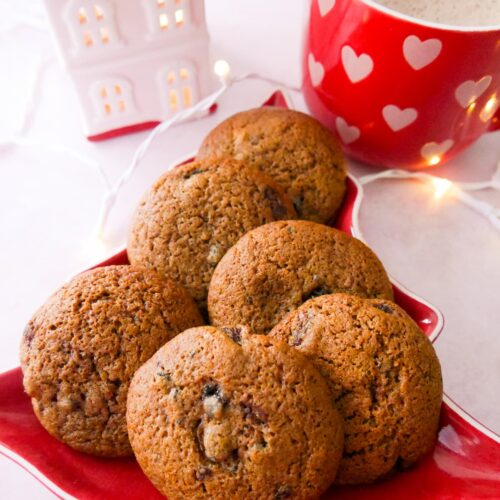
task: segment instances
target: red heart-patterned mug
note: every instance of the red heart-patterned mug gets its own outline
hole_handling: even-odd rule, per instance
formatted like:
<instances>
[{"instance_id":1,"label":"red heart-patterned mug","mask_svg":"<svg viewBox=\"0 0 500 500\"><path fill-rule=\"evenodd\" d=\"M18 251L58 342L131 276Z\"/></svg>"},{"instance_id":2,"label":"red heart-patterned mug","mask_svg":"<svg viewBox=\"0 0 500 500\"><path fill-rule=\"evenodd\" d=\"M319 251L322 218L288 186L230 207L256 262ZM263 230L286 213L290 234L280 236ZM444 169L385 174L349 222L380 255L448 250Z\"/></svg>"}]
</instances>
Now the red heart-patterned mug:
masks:
<instances>
[{"instance_id":1,"label":"red heart-patterned mug","mask_svg":"<svg viewBox=\"0 0 500 500\"><path fill-rule=\"evenodd\" d=\"M434 166L452 157L469 145L485 132L499 127L500 79L500 26L458 27L417 19L390 9L371 0L312 0L304 53L304 96L311 112L338 135L349 155L364 162L387 167L412 168Z\"/></svg>"}]
</instances>

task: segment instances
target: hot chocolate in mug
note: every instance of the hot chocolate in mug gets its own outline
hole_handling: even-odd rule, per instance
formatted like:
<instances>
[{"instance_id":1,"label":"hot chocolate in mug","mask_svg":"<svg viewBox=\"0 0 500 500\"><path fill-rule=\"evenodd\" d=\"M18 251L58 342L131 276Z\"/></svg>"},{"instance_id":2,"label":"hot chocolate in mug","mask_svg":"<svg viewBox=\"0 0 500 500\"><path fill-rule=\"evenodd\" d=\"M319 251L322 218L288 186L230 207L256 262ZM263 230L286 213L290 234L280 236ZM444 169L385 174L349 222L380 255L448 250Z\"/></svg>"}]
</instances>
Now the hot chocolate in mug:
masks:
<instances>
[{"instance_id":1,"label":"hot chocolate in mug","mask_svg":"<svg viewBox=\"0 0 500 500\"><path fill-rule=\"evenodd\" d=\"M348 154L362 161L386 167L415 168L436 165L454 156L489 130L500 128L500 0L360 0L311 0L310 18L304 53L304 95L311 112L338 135Z\"/></svg>"}]
</instances>

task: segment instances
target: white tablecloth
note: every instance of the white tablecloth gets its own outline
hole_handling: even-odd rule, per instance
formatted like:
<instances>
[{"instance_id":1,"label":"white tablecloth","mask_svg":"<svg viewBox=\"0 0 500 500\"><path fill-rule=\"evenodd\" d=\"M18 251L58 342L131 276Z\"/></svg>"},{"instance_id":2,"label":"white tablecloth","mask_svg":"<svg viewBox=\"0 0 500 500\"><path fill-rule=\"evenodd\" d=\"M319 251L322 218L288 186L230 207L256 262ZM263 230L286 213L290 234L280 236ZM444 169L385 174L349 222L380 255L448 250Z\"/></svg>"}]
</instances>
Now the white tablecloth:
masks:
<instances>
[{"instance_id":1,"label":"white tablecloth","mask_svg":"<svg viewBox=\"0 0 500 500\"><path fill-rule=\"evenodd\" d=\"M98 245L92 234L104 192L102 183L94 170L64 155L25 148L0 149L0 226L1 230L0 289L1 337L0 372L18 365L18 344L23 327L33 312L55 288L76 272L100 260L124 243L130 216L141 194L171 162L195 149L208 130L225 117L239 110L259 105L276 88L266 82L246 81L235 85L220 101L218 112L209 118L176 127L157 142L121 194L108 222L106 246ZM500 235L482 218L450 198L434 200L430 186L408 181L381 181L368 187L361 215L362 228L367 240L383 261L389 272L407 287L439 307L445 315L445 330L435 344L443 367L446 392L476 418L500 433L500 343L498 339L500 319ZM300 47L306 0L253 0L206 0L215 58L223 57L231 62L233 73L255 71L293 86L300 85ZM147 133L137 134L97 144L88 143L82 136L76 99L64 71L54 62L46 71L29 137L42 143L65 145L101 162L109 179L114 183ZM16 128L36 63L54 53L48 32L32 28L21 28L0 36L0 59L3 68L0 80L0 138ZM457 180L480 180L489 178L500 156L500 133L486 135L462 156L433 172ZM53 498L40 484L5 458L0 457L1 497L10 499ZM0 4L0 29L7 27L18 2L11 1ZM500 195L495 192L480 192L477 196L500 206ZM372 172L371 168L351 162L350 169L356 174ZM297 92L291 92L295 107L304 109L303 97ZM24 0L23 5L36 7L37 1Z\"/></svg>"}]
</instances>

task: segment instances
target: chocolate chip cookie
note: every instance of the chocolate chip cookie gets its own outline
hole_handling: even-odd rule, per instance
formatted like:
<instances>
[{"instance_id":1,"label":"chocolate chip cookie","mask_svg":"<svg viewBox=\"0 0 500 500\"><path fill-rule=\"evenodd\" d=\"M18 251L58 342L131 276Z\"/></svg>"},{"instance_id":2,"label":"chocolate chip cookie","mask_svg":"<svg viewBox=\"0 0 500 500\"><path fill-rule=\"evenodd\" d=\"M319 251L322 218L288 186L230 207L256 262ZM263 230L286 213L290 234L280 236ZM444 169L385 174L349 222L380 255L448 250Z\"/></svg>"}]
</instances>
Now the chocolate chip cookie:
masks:
<instances>
[{"instance_id":1,"label":"chocolate chip cookie","mask_svg":"<svg viewBox=\"0 0 500 500\"><path fill-rule=\"evenodd\" d=\"M127 393L130 381L137 368L150 358L163 344L185 329L202 324L202 319L191 297L180 286L150 270L137 269L131 266L109 266L86 272L76 277L54 294L35 314L25 329L21 346L21 361L24 387L31 400L36 416L50 434L77 450L100 456L127 456L133 454L127 436L125 416Z\"/></svg>"},{"instance_id":2,"label":"chocolate chip cookie","mask_svg":"<svg viewBox=\"0 0 500 500\"><path fill-rule=\"evenodd\" d=\"M246 232L258 226L272 221L295 218L296 214L290 201L283 191L271 178L255 169L235 160L223 159L212 161L198 161L187 164L167 173L161 177L143 199L137 211L129 234L128 255L131 263L152 268L182 284L203 310L206 306L207 289L213 270L226 251Z\"/></svg>"},{"instance_id":3,"label":"chocolate chip cookie","mask_svg":"<svg viewBox=\"0 0 500 500\"><path fill-rule=\"evenodd\" d=\"M255 166L275 179L285 190L291 199L300 218L323 223L331 222L338 209L345 193L346 163L340 145L332 133L311 116L292 110L269 107L264 107L241 112L227 119L210 132L201 145L197 158L202 159L209 157L233 157Z\"/></svg>"},{"instance_id":4,"label":"chocolate chip cookie","mask_svg":"<svg viewBox=\"0 0 500 500\"><path fill-rule=\"evenodd\" d=\"M330 227L307 221L287 221L268 224L247 233L230 249L217 266L211 281L208 296L208 307L211 323L215 325L248 324L255 333L268 333L286 314L300 305L311 297L338 292L346 292L368 297L392 299L392 288L387 275L381 263L372 251L360 241Z\"/></svg>"},{"instance_id":5,"label":"chocolate chip cookie","mask_svg":"<svg viewBox=\"0 0 500 500\"><path fill-rule=\"evenodd\" d=\"M161 348L149 361L138 370L131 384L127 405L127 422L131 443L140 466L156 487L171 500L190 498L225 499L315 499L333 482L342 450L342 426L326 383L306 357L283 342L250 333L245 327L217 328L206 326L186 331Z\"/></svg>"},{"instance_id":6,"label":"chocolate chip cookie","mask_svg":"<svg viewBox=\"0 0 500 500\"><path fill-rule=\"evenodd\" d=\"M388 475L395 470L404 469L414 464L433 447L436 438L442 397L442 382L440 364L432 345L415 323L399 306L387 300L365 299L344 294L334 294L311 299L290 314L270 332L270 337L285 341L307 355L328 381L337 406L345 421L345 447L336 482L343 484L367 483Z\"/></svg>"}]
</instances>

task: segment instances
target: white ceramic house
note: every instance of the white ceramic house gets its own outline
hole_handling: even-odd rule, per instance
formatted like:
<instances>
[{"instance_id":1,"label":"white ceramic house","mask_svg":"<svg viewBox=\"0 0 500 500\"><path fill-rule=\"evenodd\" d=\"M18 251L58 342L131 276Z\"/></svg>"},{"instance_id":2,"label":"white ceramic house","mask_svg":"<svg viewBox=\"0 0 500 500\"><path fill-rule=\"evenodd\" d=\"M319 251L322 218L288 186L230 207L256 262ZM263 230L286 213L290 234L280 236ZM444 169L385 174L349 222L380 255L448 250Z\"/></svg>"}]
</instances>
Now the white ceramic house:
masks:
<instances>
[{"instance_id":1,"label":"white ceramic house","mask_svg":"<svg viewBox=\"0 0 500 500\"><path fill-rule=\"evenodd\" d=\"M191 106L213 90L213 78L209 62L209 39L205 21L204 0L44 0L60 55L74 83L83 110L85 133L89 139L97 140L148 127L166 119L181 109Z\"/></svg>"}]
</instances>

